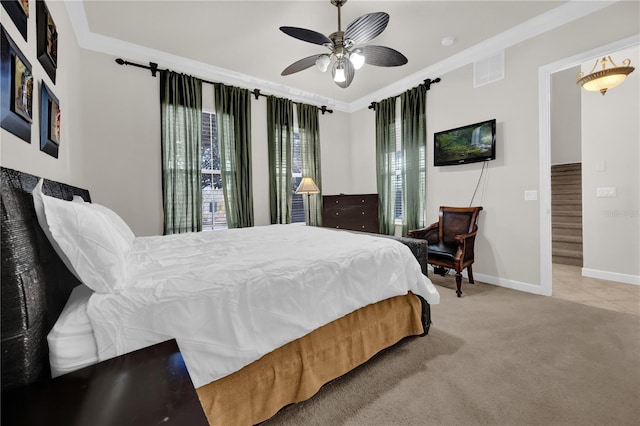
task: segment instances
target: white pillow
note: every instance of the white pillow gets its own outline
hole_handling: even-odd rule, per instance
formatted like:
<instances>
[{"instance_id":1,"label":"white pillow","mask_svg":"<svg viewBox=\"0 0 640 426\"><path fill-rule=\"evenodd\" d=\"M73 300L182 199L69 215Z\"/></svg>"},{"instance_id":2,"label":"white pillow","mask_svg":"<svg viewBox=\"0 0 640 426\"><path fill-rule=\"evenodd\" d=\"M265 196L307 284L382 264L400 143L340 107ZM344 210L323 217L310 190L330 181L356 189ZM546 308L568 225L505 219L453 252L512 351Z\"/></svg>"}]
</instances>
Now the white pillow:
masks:
<instances>
[{"instance_id":1,"label":"white pillow","mask_svg":"<svg viewBox=\"0 0 640 426\"><path fill-rule=\"evenodd\" d=\"M98 356L97 345L93 331L87 312L87 304L89 299L94 292L85 285L80 285L74 288L60 316L47 336L47 340L49 348L49 356L52 378L98 362Z\"/></svg>"},{"instance_id":2,"label":"white pillow","mask_svg":"<svg viewBox=\"0 0 640 426\"><path fill-rule=\"evenodd\" d=\"M116 213L112 210L102 205L95 203L89 203L85 202L83 198L79 196L74 196L73 199L74 202L78 202L102 212L112 221L115 227L126 240L131 241L135 240L135 235L130 228L122 218Z\"/></svg>"},{"instance_id":3,"label":"white pillow","mask_svg":"<svg viewBox=\"0 0 640 426\"><path fill-rule=\"evenodd\" d=\"M55 251L72 274L81 281L80 275L76 271L66 255L52 236L47 222L42 198L44 195L42 191L43 183L43 179L41 178L33 190L32 193L37 220L45 235L50 242Z\"/></svg>"},{"instance_id":4,"label":"white pillow","mask_svg":"<svg viewBox=\"0 0 640 426\"><path fill-rule=\"evenodd\" d=\"M111 219L102 212L92 208L87 204L65 201L43 194L39 194L43 203L46 220L51 235L66 256L84 284L93 290L100 293L116 293L122 290L126 282L127 257L131 247L131 242L122 236L120 232L116 230Z\"/></svg>"}]
</instances>

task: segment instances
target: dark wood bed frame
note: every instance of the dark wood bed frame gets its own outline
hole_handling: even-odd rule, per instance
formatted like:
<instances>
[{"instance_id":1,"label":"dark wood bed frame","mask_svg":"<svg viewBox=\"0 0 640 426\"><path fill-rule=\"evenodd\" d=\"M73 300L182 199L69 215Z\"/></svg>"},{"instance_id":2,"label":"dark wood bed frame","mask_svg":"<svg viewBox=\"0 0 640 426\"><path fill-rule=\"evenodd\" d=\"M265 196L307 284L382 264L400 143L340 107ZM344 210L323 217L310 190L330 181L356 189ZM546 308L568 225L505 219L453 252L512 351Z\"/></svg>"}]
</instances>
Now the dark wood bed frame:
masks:
<instances>
[{"instance_id":1,"label":"dark wood bed frame","mask_svg":"<svg viewBox=\"0 0 640 426\"><path fill-rule=\"evenodd\" d=\"M1 371L2 391L39 381L51 380L46 337L64 307L72 289L81 283L68 270L54 250L38 224L31 193L40 178L26 173L2 167L0 171L1 183L1 289L0 293L1 307L1 318L0 343L2 352L1 361ZM45 179L43 189L45 194L70 201L74 195L79 195L86 201L91 201L87 190Z\"/></svg>"}]
</instances>

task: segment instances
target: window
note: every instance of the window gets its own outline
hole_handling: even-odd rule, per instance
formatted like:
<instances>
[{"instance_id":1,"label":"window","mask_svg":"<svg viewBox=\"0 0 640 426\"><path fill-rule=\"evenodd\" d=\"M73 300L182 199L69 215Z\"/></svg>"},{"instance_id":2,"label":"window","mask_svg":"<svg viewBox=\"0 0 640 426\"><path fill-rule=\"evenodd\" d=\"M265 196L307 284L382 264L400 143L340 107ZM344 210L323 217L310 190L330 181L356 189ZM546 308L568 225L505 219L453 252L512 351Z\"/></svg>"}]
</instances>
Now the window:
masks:
<instances>
[{"instance_id":1,"label":"window","mask_svg":"<svg viewBox=\"0 0 640 426\"><path fill-rule=\"evenodd\" d=\"M402 132L401 127L401 111L399 97L396 101L396 113L395 130L396 148L395 171L396 172L395 179L395 207L394 209L395 213L394 217L396 224L402 224L403 215L402 202L403 178L402 174L404 162L403 157L401 139Z\"/></svg>"},{"instance_id":2,"label":"window","mask_svg":"<svg viewBox=\"0 0 640 426\"><path fill-rule=\"evenodd\" d=\"M214 112L202 111L202 144L201 151L202 173L202 225L203 230L223 229L227 229L222 181L220 167L220 153L219 144L217 138L216 117Z\"/></svg>"},{"instance_id":3,"label":"window","mask_svg":"<svg viewBox=\"0 0 640 426\"><path fill-rule=\"evenodd\" d=\"M302 158L300 138L299 132L294 131L293 139L292 182L292 206L291 219L292 223L296 223L305 222L305 212L304 207L303 194L296 194L296 191L302 180Z\"/></svg>"}]
</instances>

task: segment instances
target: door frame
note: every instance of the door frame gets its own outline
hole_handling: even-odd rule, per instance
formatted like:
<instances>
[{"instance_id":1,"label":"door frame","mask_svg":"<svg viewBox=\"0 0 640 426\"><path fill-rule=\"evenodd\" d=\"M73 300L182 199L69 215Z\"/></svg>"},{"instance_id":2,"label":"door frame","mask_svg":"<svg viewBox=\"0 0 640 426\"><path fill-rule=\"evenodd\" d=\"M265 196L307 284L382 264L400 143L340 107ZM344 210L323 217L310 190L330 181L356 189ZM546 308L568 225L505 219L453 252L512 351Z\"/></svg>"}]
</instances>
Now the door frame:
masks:
<instances>
[{"instance_id":1,"label":"door frame","mask_svg":"<svg viewBox=\"0 0 640 426\"><path fill-rule=\"evenodd\" d=\"M632 36L574 55L540 67L538 75L539 99L539 189L540 195L539 199L540 241L540 277L541 295L552 296L552 241L551 218L551 160L550 156L551 148L550 126L551 122L551 74L576 66L599 57L608 55L612 52L634 47L640 45L640 33Z\"/></svg>"}]
</instances>

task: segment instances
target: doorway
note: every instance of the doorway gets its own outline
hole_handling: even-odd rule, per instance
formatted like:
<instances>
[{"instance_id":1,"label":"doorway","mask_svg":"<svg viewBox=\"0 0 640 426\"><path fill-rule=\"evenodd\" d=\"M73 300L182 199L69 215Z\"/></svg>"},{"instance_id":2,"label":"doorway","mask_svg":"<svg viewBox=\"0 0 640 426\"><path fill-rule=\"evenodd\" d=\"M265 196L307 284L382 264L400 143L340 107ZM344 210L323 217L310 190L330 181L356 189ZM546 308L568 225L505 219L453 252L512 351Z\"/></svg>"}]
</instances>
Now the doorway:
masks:
<instances>
[{"instance_id":1,"label":"doorway","mask_svg":"<svg viewBox=\"0 0 640 426\"><path fill-rule=\"evenodd\" d=\"M634 47L638 45L638 40L636 36L632 36L555 62L539 68L539 110L540 156L539 165L540 187L540 274L541 294L551 296L553 285L552 254L551 179L551 80L552 74L578 66L599 56L608 55L610 52Z\"/></svg>"}]
</instances>

